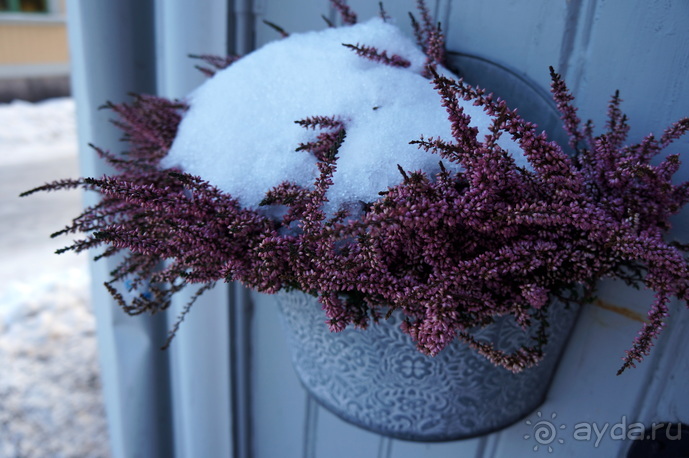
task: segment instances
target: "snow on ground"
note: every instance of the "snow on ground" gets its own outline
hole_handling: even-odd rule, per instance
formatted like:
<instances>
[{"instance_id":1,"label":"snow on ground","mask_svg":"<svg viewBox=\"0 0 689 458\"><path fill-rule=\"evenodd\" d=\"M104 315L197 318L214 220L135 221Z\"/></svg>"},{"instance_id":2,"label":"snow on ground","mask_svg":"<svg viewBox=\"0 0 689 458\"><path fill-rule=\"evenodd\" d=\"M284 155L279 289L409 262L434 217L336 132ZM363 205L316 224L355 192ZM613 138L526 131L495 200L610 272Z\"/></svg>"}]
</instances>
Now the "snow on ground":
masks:
<instances>
[{"instance_id":1,"label":"snow on ground","mask_svg":"<svg viewBox=\"0 0 689 458\"><path fill-rule=\"evenodd\" d=\"M54 179L78 176L74 102L66 97L35 104L18 101L0 105L0 251L0 401L0 457L108 457L108 442L95 340L95 322L90 309L86 256L54 255L54 250L68 243L68 239L53 241L47 235L63 227L71 216L78 214L81 204L80 192L66 192L37 195L21 199L17 197L20 192Z\"/></svg>"},{"instance_id":2,"label":"snow on ground","mask_svg":"<svg viewBox=\"0 0 689 458\"><path fill-rule=\"evenodd\" d=\"M41 162L61 158L69 158L74 160L76 152L75 106L72 98L56 98L33 104L18 99L8 104L0 104L0 145L2 153L0 153L0 166L15 164L24 164Z\"/></svg>"}]
</instances>

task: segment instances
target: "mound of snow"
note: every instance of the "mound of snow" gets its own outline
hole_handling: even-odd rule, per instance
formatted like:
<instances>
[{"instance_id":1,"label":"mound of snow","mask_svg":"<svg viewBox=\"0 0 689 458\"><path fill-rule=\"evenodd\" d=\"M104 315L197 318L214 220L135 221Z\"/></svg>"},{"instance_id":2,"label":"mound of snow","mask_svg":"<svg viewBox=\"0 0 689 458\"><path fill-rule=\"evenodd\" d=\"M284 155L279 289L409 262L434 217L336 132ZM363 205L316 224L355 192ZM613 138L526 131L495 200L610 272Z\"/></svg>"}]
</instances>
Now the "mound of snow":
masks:
<instances>
[{"instance_id":1,"label":"mound of snow","mask_svg":"<svg viewBox=\"0 0 689 458\"><path fill-rule=\"evenodd\" d=\"M164 165L179 167L192 174L198 175L238 199L243 206L256 209L266 191L284 181L290 181L309 188L317 175L316 159L308 152L295 150L300 143L313 140L315 135L294 122L312 116L335 116L345 122L346 135L328 196L332 210L344 202L376 200L379 192L402 181L397 164L408 170L422 170L432 174L438 170L439 156L420 150L409 142L423 136L451 140L449 120L432 82L421 75L426 58L422 51L395 26L377 18L357 25L295 35L266 45L218 73L189 96L190 109L183 118L178 134ZM389 55L396 54L412 62L409 68L394 67L359 57L342 43L373 46ZM485 133L490 120L480 109L466 102L464 111L471 116L473 124ZM460 166L447 164L448 168L458 170Z\"/></svg>"}]
</instances>

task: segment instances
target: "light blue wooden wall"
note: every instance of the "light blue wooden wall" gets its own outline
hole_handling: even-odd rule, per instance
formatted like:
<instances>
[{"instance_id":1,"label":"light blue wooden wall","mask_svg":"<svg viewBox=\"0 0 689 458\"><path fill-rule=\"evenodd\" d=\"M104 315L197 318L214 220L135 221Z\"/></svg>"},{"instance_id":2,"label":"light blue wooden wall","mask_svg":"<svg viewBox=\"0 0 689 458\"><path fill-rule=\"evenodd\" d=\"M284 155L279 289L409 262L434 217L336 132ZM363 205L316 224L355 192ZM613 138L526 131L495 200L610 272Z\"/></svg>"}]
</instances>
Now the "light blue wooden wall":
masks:
<instances>
[{"instance_id":1,"label":"light blue wooden wall","mask_svg":"<svg viewBox=\"0 0 689 458\"><path fill-rule=\"evenodd\" d=\"M615 377L620 360L642 323L631 316L643 316L653 296L609 282L602 284L599 303L584 310L545 404L538 410L557 426L565 425L559 436L565 443L554 443L552 455L542 446L534 452L535 441L523 438L534 431L522 421L503 431L477 439L437 444L419 444L383 438L344 423L308 399L293 374L273 299L254 294L252 350L252 445L256 457L315 457L319 458L372 457L386 458L429 457L523 457L543 455L570 457L603 457L624 456L630 443L604 436L599 443L572 439L574 424L585 422L604 424L664 421L689 423L689 399L684 390L689 372L689 358L679 352L689 344L689 312L678 305L673 312L673 325L666 331L654 354L638 368ZM689 111L689 2L665 0L440 0L428 3L446 31L449 50L476 54L507 66L547 89L549 85L548 65L557 68L576 95L581 117L603 127L608 99L619 88L632 125L630 140L637 141L650 132L658 133ZM273 30L261 29L260 21L265 18L293 31L324 27L318 18L319 11L332 15L323 2L312 0L285 1L263 0L258 2L256 42L258 46L275 37ZM406 12L414 9L414 0L387 1L386 8L407 29ZM364 19L377 13L377 1L350 0L350 4ZM689 180L689 143L686 139L672 148L673 152L684 152L684 163L678 178ZM677 220L674 235L689 241L689 219L686 211ZM610 309L610 305L632 312L625 315Z\"/></svg>"},{"instance_id":2,"label":"light blue wooden wall","mask_svg":"<svg viewBox=\"0 0 689 458\"><path fill-rule=\"evenodd\" d=\"M543 448L534 453L535 441L523 439L532 429L522 421L503 431L472 440L434 444L420 444L387 439L346 424L310 401L294 375L273 298L255 294L250 302L240 288L217 288L194 307L170 352L164 354L156 351L177 311L167 316L129 318L120 313L101 288L109 266L98 263L94 268L94 306L97 313L113 454L117 457L142 456L296 458L526 457L542 455L572 457L624 457L629 444L606 436L599 444L571 439L572 427L582 421L603 424L664 421L689 423L689 398L684 391L689 374L689 358L680 351L689 347L689 312L683 307L674 307L673 319L651 357L637 369L615 376L620 360L642 323L634 316L642 316L652 297L610 282L602 283L600 301L584 310L545 404L538 410L566 429L551 455ZM444 24L450 50L476 54L509 67L547 89L549 65L557 67L576 94L582 118L592 118L600 127L610 95L619 88L632 124L631 139L636 141L689 113L689 0L426 0L437 18ZM325 0L123 0L116 2L69 2L74 95L77 100L84 175L100 175L105 171L85 146L89 141L117 152L120 133L107 124L108 114L95 109L106 100L122 101L130 91L152 92L168 96L183 96L201 80L183 56L189 53L245 52L278 37L276 33L261 22L265 18L293 32L325 27L319 16L337 17ZM407 11L414 10L415 0L387 0L385 9L408 31ZM362 20L377 14L376 0L349 0ZM685 155L678 179L689 180L689 140L683 140L670 150ZM689 211L677 217L673 235L688 242Z\"/></svg>"}]
</instances>

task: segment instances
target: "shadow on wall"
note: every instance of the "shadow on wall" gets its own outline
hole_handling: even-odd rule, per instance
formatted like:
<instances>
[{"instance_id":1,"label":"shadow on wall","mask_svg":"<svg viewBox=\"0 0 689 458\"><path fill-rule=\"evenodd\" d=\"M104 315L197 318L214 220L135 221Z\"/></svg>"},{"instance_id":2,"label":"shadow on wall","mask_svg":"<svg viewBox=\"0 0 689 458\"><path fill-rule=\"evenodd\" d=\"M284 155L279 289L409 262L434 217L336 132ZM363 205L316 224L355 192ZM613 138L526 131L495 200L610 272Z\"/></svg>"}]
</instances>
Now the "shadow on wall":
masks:
<instances>
[{"instance_id":1,"label":"shadow on wall","mask_svg":"<svg viewBox=\"0 0 689 458\"><path fill-rule=\"evenodd\" d=\"M7 103L17 99L33 102L39 101L50 98L69 96L71 92L69 75L51 75L49 76L38 76L26 77L6 78L0 79L0 103Z\"/></svg>"}]
</instances>

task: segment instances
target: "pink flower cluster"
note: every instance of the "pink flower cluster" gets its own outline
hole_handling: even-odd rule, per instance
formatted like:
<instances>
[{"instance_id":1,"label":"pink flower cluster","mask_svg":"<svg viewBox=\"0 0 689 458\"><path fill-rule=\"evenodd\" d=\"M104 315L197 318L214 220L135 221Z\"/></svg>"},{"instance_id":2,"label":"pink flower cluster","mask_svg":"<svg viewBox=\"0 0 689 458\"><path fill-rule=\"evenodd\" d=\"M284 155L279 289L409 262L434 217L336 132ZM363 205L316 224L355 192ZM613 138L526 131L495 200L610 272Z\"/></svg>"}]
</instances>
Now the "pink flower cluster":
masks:
<instances>
[{"instance_id":1,"label":"pink flower cluster","mask_svg":"<svg viewBox=\"0 0 689 458\"><path fill-rule=\"evenodd\" d=\"M435 355L456 338L460 338L495 363L516 372L539 362L547 336L547 309L553 300L580 301L590 298L599 279L610 276L657 292L646 323L625 358L621 371L643 359L666 322L670 297L689 301L689 267L682 246L664 241L670 218L689 200L689 183L674 184L671 179L679 164L678 156L669 156L654 166L650 160L689 129L689 117L674 124L659 138L650 135L637 145L624 145L628 127L617 93L611 101L606 133L594 138L590 124L582 128L564 81L551 68L552 90L575 153L572 158L500 100L482 90L436 73L432 64L443 60L435 42L440 39L425 16L426 26L414 29L427 36L428 70L451 121L453 142L424 137L412 143L437 154L442 171L435 176L399 168L404 182L385 190L375 202L350 203L329 217L323 209L346 131L346 120L318 115L298 122L302 127L321 130L315 141L297 146L317 157L319 175L310 189L286 182L268 192L261 205L283 210L278 220L239 206L236 200L201 179L179 171L159 167L174 138L185 104L149 96L138 96L133 104L111 105L132 147L124 158L95 150L120 171L118 175L96 179L61 180L31 191L81 187L102 193L101 203L87 210L62 232L85 232L86 238L65 249L79 251L105 245L102 256L125 255L106 286L129 314L167 309L171 296L189 284L201 284L200 294L219 280L239 281L259 291L273 293L283 289L298 289L318 296L333 332L352 324L362 328L383 318L383 311L401 310L406 317L403 327L424 353ZM534 342L509 355L472 337L472 331L508 314L525 327L538 327ZM459 104L460 99L470 101L494 118L489 134L482 139ZM533 168L520 168L497 141L504 134L519 144ZM123 281L140 295L128 302L114 287ZM461 163L463 172L449 173L442 162ZM354 21L344 2L334 2L337 8Z\"/></svg>"}]
</instances>

